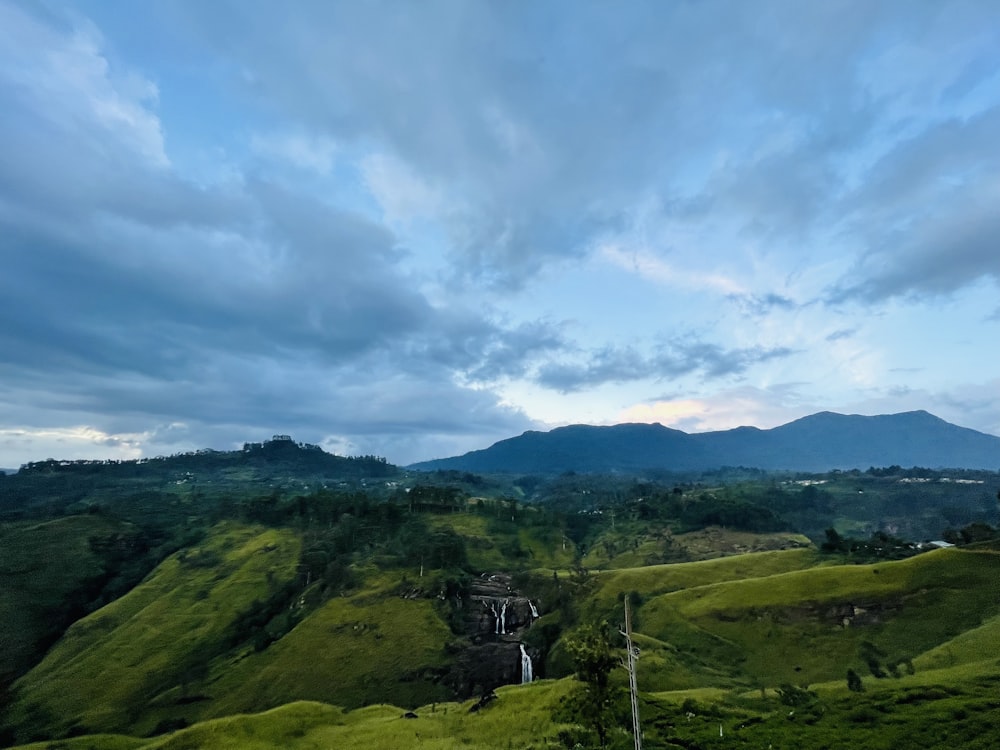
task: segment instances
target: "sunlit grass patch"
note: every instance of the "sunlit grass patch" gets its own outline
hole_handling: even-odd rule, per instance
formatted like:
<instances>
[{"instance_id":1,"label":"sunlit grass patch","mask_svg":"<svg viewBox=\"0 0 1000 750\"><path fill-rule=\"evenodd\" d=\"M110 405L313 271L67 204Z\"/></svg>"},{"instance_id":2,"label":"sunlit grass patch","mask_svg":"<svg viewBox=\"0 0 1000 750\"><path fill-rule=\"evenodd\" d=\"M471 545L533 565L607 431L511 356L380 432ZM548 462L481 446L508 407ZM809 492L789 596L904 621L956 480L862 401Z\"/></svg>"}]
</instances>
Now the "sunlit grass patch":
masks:
<instances>
[{"instance_id":1,"label":"sunlit grass patch","mask_svg":"<svg viewBox=\"0 0 1000 750\"><path fill-rule=\"evenodd\" d=\"M18 698L11 710L14 725L32 723L31 716L43 716L65 731L74 726L92 730L118 730L136 721L154 695L184 680L187 670L197 669L224 647L227 629L255 598L265 597L269 589L293 577L299 554L299 541L291 532L223 523L210 534L199 548L183 550L168 558L143 582L126 595L73 624L40 664L16 683Z\"/></svg>"}]
</instances>

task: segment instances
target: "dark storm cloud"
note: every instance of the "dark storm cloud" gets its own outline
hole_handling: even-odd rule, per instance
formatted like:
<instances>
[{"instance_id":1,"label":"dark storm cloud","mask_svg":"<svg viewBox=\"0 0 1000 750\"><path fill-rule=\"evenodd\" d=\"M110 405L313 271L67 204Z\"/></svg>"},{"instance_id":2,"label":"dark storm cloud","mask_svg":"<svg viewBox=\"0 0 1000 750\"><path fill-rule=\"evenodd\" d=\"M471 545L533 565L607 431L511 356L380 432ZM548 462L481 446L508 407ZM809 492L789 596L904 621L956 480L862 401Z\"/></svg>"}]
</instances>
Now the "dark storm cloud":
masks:
<instances>
[{"instance_id":1,"label":"dark storm cloud","mask_svg":"<svg viewBox=\"0 0 1000 750\"><path fill-rule=\"evenodd\" d=\"M802 232L827 210L838 179L829 161L871 128L877 108L846 62L865 51L894 5L858 3L848 9L790 3L710 5L634 3L627 12L599 3L549 3L508 6L485 3L438 2L420 4L314 4L306 11L273 23L274 5L260 4L181 6L175 12L213 44L220 44L248 70L246 96L275 102L337 138L352 141L376 132L386 147L434 184L462 186L448 217L457 278L507 288L522 284L548 262L583 255L594 232L616 226L640 194L660 193L676 206L677 177L722 142L741 155L710 177L700 204L706 212L728 211L749 229L770 235ZM907 9L915 27L934 14L926 8Z\"/></svg>"},{"instance_id":2,"label":"dark storm cloud","mask_svg":"<svg viewBox=\"0 0 1000 750\"><path fill-rule=\"evenodd\" d=\"M630 347L608 348L589 353L584 363L550 363L538 368L537 381L542 385L563 392L570 392L607 383L621 383L647 379L662 380L697 373L706 381L741 375L756 364L790 356L796 352L786 347L726 348L709 342L685 340L672 343L649 357Z\"/></svg>"},{"instance_id":3,"label":"dark storm cloud","mask_svg":"<svg viewBox=\"0 0 1000 750\"><path fill-rule=\"evenodd\" d=\"M704 372L708 378L720 378L741 374L754 365L776 359L788 357L796 353L793 349L786 347L771 347L727 348L714 344L704 342L680 343L675 350L659 358L659 369L667 375L677 375L696 370Z\"/></svg>"},{"instance_id":4,"label":"dark storm cloud","mask_svg":"<svg viewBox=\"0 0 1000 750\"><path fill-rule=\"evenodd\" d=\"M635 347L574 342L557 311L539 322L512 317L517 291L573 267L601 238L630 228L638 205L655 205L651 221L697 228L727 226L713 249L693 248L695 279L733 259L787 245L793 273L849 255L859 259L828 297L839 302L950 293L980 279L998 279L998 113L917 117L967 100L987 84L993 69L970 52L964 68L931 86L892 61L886 37L933 51L996 27L987 4L839 3L598 3L380 2L374 3L160 2L144 8L154 20L123 19L113 43L73 10L25 11L0 1L0 404L6 424L94 424L105 430L143 432L168 445L242 439L267 427L313 441L331 433L360 435L371 445L411 446L414 435L504 434L531 426L525 414L499 406L495 384L522 377L563 393L595 385L693 376L703 382L741 376L760 363L792 355L790 348L689 340ZM401 164L434 200L425 207L446 257L421 266L391 219L378 220L379 195L358 176L371 156ZM270 132L304 132L326 144L325 169L356 173L326 190L282 173L280 148L249 167L239 149ZM805 297L774 284L729 299L749 316L796 311ZM182 49L204 64L190 80L177 72L188 65L163 51ZM156 48L146 57L129 24L155 31ZM88 10L111 29L119 12L94 2Z\"/></svg>"},{"instance_id":5,"label":"dark storm cloud","mask_svg":"<svg viewBox=\"0 0 1000 750\"><path fill-rule=\"evenodd\" d=\"M559 327L545 321L538 321L508 330L497 331L490 342L481 348L481 360L478 366L469 373L472 379L487 382L491 382L503 377L521 377L527 373L531 362L565 349L569 345Z\"/></svg>"},{"instance_id":6,"label":"dark storm cloud","mask_svg":"<svg viewBox=\"0 0 1000 750\"><path fill-rule=\"evenodd\" d=\"M870 181L845 204L853 211L857 231L866 243L865 252L850 273L829 293L830 302L838 303L853 299L871 303L898 296L920 297L948 294L981 279L1000 280L1000 212L996 211L1000 201L1000 151L995 148L996 133L1000 131L1000 106L964 120L950 119L899 144L870 169Z\"/></svg>"},{"instance_id":7,"label":"dark storm cloud","mask_svg":"<svg viewBox=\"0 0 1000 750\"><path fill-rule=\"evenodd\" d=\"M5 221L7 249L20 260L0 279L0 305L8 318L21 322L5 330L9 352L32 351L37 358L47 346L53 357L81 359L94 364L149 373L194 364L203 349L277 353L279 347L313 350L318 358L336 362L426 328L434 312L394 269L393 238L383 230L351 216L294 198L269 185L252 187L253 218L246 216L243 228L223 224L203 230L151 228L123 215L86 222L75 237Z\"/></svg>"},{"instance_id":8,"label":"dark storm cloud","mask_svg":"<svg viewBox=\"0 0 1000 750\"><path fill-rule=\"evenodd\" d=\"M897 99L923 94L946 102L974 89L990 71L973 56L954 82L937 91L912 92L904 79L891 97L881 76L899 76L898 71L879 67L884 30L929 50L946 46L965 33L984 28L984 9L885 2L822 6L789 2L712 5L634 3L628 13L597 3L549 3L519 6L516 14L503 5L446 1L429 3L311 4L290 15L266 3L168 4L168 18L241 65L244 97L255 104L276 107L343 142L375 141L437 188L454 190L444 221L450 233L455 283L506 290L525 284L550 262L584 255L593 236L621 225L639 196L659 195L665 216L713 222L722 214L740 230L767 239L797 242L805 259L817 255L817 228L848 216L843 232L862 241L862 251L878 253L886 242L901 247L894 259L922 253L919 234L907 227L937 193L917 194L949 172L964 173L959 162L982 155L991 124L951 126L979 132L948 136L948 127L907 135L908 122ZM872 168L861 190L851 187L843 169L860 145L889 128L910 139ZM921 280L867 266L839 285L846 295L874 298L919 285ZM970 260L938 285L961 284L977 273L978 250L965 250ZM701 189L692 196L676 176L693 171L701 176ZM937 264L925 257L921 279L933 279ZM901 232L901 237L879 234L878 226Z\"/></svg>"},{"instance_id":9,"label":"dark storm cloud","mask_svg":"<svg viewBox=\"0 0 1000 750\"><path fill-rule=\"evenodd\" d=\"M643 379L652 376L653 363L633 348L618 348L608 347L589 354L583 363L548 363L539 368L536 377L537 382L545 387L564 392L570 392L607 383L620 383Z\"/></svg>"},{"instance_id":10,"label":"dark storm cloud","mask_svg":"<svg viewBox=\"0 0 1000 750\"><path fill-rule=\"evenodd\" d=\"M34 58L26 47L23 68L0 67L0 108L11 114L0 121L0 212L0 307L4 417L7 424L92 423L107 431L142 432L180 445L192 434L245 435L267 425L312 440L337 432L373 436L395 432L496 433L532 426L520 411L498 407L496 395L454 385L455 371L515 372L524 353L560 345L554 334L542 325L506 327L483 315L433 306L398 266L402 253L393 234L367 219L260 176L200 186L178 176L164 160L158 122L146 107L115 89L95 44L77 44L28 16L5 8L10 21L39 48ZM60 87L60 75L77 75L71 96L51 101L47 89ZM439 340L465 342L461 355L437 356L432 350ZM44 53L83 69L83 73L46 67ZM108 109L123 116L108 121Z\"/></svg>"},{"instance_id":11,"label":"dark storm cloud","mask_svg":"<svg viewBox=\"0 0 1000 750\"><path fill-rule=\"evenodd\" d=\"M933 217L921 222L914 233L893 250L882 253L865 262L857 274L869 276L847 286L832 297L834 301L854 298L873 303L893 296L930 297L949 294L980 279L1000 280L1000 215L997 211L998 193L992 196L968 195L969 205L955 209L946 216Z\"/></svg>"}]
</instances>

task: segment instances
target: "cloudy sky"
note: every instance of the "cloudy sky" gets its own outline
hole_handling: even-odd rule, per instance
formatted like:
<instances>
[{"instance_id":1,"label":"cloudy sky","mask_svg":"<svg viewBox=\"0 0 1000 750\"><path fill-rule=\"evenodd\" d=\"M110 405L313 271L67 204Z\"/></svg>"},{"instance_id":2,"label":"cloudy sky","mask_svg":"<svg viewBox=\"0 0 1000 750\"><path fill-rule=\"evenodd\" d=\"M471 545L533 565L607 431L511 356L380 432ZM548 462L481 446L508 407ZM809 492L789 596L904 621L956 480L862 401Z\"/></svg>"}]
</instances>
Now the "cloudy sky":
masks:
<instances>
[{"instance_id":1,"label":"cloudy sky","mask_svg":"<svg viewBox=\"0 0 1000 750\"><path fill-rule=\"evenodd\" d=\"M768 428L820 410L872 414L924 409L964 426L1000 435L1000 5L993 0L627 2L430 0L418 2L126 0L0 2L0 467L36 459L158 455L204 447L226 449L281 432L343 454L377 453L398 464L464 452L521 432L571 423L658 422L691 432L750 424Z\"/></svg>"}]
</instances>

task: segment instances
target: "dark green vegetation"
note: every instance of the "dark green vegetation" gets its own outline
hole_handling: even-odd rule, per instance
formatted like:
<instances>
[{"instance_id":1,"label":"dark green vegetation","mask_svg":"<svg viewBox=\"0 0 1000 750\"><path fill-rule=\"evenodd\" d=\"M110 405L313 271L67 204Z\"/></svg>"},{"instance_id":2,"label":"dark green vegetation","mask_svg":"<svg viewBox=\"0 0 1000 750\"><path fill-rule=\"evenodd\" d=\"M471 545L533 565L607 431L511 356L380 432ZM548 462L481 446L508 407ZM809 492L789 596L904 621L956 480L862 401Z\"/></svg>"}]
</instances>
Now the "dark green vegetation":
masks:
<instances>
[{"instance_id":1,"label":"dark green vegetation","mask_svg":"<svg viewBox=\"0 0 1000 750\"><path fill-rule=\"evenodd\" d=\"M575 425L542 432L530 431L465 455L419 463L414 468L486 472L549 473L567 471L605 472L662 470L683 472L711 470L721 466L749 466L767 470L824 471L876 465L914 465L997 470L1000 465L1000 438L950 424L925 411L871 417L821 412L766 431L747 426L725 431L689 434L657 424L624 424L604 427Z\"/></svg>"},{"instance_id":2,"label":"dark green vegetation","mask_svg":"<svg viewBox=\"0 0 1000 750\"><path fill-rule=\"evenodd\" d=\"M625 594L632 602L645 747L901 747L917 735L923 747L995 747L1000 715L1000 551L996 473L886 468L818 475L772 474L746 469L681 474L482 476L459 472L412 473L373 458L343 459L281 439L229 453L208 452L135 463L41 463L0 481L0 602L3 678L2 743L68 748L461 747L631 747L619 626ZM532 659L536 684L520 686L520 643ZM916 540L948 538L961 546L927 551ZM498 634L491 608L507 601L505 634Z\"/></svg>"},{"instance_id":3,"label":"dark green vegetation","mask_svg":"<svg viewBox=\"0 0 1000 750\"><path fill-rule=\"evenodd\" d=\"M53 643L71 623L91 610L125 592L144 575L147 541L132 524L97 516L70 516L44 522L7 524L0 528L0 576L4 584L0 598L0 620L4 625L0 632L0 684L7 684Z\"/></svg>"}]
</instances>

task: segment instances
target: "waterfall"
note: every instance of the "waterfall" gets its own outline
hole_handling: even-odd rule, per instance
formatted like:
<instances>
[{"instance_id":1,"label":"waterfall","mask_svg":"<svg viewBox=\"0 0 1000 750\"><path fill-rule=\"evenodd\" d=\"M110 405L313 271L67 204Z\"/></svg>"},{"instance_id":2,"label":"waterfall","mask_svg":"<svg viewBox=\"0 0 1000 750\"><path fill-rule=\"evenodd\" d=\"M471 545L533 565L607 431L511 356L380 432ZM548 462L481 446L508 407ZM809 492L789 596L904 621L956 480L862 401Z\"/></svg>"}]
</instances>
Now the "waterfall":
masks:
<instances>
[{"instance_id":1,"label":"waterfall","mask_svg":"<svg viewBox=\"0 0 1000 750\"><path fill-rule=\"evenodd\" d=\"M537 619L539 616L536 606L528 599L528 604L530 608L531 614L533 619Z\"/></svg>"},{"instance_id":2,"label":"waterfall","mask_svg":"<svg viewBox=\"0 0 1000 750\"><path fill-rule=\"evenodd\" d=\"M506 635L506 612L508 604L508 600L503 600L499 613L497 609L497 604L494 600L489 603L489 607L495 619L495 634L500 635Z\"/></svg>"},{"instance_id":3,"label":"waterfall","mask_svg":"<svg viewBox=\"0 0 1000 750\"><path fill-rule=\"evenodd\" d=\"M524 645L520 643L521 660L522 684L530 683L533 679L533 671L531 658L526 651Z\"/></svg>"}]
</instances>

